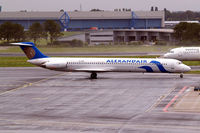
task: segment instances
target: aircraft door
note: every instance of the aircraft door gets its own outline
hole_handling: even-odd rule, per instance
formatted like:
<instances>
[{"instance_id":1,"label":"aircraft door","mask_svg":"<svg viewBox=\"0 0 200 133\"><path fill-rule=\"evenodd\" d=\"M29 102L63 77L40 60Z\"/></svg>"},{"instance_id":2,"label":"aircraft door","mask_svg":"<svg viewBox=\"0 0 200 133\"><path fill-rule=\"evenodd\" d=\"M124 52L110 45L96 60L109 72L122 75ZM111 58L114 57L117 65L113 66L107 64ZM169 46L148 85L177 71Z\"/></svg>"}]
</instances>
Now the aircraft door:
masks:
<instances>
[{"instance_id":1,"label":"aircraft door","mask_svg":"<svg viewBox=\"0 0 200 133\"><path fill-rule=\"evenodd\" d=\"M175 71L175 67L174 63L171 63L170 68L173 73Z\"/></svg>"},{"instance_id":2,"label":"aircraft door","mask_svg":"<svg viewBox=\"0 0 200 133\"><path fill-rule=\"evenodd\" d=\"M181 58L182 56L182 51L178 52L178 57Z\"/></svg>"}]
</instances>

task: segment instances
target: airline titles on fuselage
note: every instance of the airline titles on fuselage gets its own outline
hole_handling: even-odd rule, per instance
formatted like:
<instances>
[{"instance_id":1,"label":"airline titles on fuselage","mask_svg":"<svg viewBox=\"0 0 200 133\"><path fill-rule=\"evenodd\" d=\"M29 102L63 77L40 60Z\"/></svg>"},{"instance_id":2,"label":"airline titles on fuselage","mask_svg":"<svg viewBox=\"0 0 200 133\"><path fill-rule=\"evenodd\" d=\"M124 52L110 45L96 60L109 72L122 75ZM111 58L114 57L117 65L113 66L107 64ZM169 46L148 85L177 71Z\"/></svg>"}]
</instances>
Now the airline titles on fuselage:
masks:
<instances>
[{"instance_id":1,"label":"airline titles on fuselage","mask_svg":"<svg viewBox=\"0 0 200 133\"><path fill-rule=\"evenodd\" d=\"M147 60L138 60L126 59L128 60L124 59L122 60L120 59L109 59L105 62L108 63L147 63Z\"/></svg>"}]
</instances>

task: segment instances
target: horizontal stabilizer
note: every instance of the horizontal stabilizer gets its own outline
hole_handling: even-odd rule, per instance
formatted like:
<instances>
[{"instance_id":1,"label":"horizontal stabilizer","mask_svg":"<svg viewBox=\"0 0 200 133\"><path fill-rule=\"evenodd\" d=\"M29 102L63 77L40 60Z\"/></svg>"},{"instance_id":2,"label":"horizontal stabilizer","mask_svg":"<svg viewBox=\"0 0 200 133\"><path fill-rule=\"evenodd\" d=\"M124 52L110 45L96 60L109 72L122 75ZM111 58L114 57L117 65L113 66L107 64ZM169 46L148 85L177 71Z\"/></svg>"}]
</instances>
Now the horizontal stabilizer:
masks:
<instances>
[{"instance_id":1,"label":"horizontal stabilizer","mask_svg":"<svg viewBox=\"0 0 200 133\"><path fill-rule=\"evenodd\" d=\"M32 44L24 43L10 43L10 44L18 46L34 46Z\"/></svg>"}]
</instances>

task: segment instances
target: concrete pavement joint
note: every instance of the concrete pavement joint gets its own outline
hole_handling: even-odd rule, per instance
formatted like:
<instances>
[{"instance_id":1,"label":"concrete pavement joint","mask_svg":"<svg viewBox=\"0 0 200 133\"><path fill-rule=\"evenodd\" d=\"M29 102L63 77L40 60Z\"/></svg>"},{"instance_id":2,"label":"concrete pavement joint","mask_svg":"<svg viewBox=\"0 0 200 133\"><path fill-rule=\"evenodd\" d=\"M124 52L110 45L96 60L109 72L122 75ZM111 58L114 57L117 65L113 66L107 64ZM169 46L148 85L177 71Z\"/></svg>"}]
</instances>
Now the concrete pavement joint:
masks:
<instances>
[{"instance_id":1,"label":"concrete pavement joint","mask_svg":"<svg viewBox=\"0 0 200 133\"><path fill-rule=\"evenodd\" d=\"M145 111L146 112L150 112L156 108L162 101L163 100L173 92L176 88L171 88L173 89L170 89L168 93L166 95L160 96L157 100L150 108Z\"/></svg>"},{"instance_id":2,"label":"concrete pavement joint","mask_svg":"<svg viewBox=\"0 0 200 133\"><path fill-rule=\"evenodd\" d=\"M133 129L134 128L141 128L139 129L148 128L159 128L164 129L168 128L179 129L185 129L196 130L200 130L200 127L198 126L182 126L164 125L160 125L142 124L126 124L124 125L124 123L114 123L110 124L106 123L106 124L101 123L85 122L63 122L47 121L43 121L25 120L14 120L0 119L1 121L14 122L14 124L22 124L24 125L29 124L39 126L49 126L57 128L61 127L62 128L70 127L73 126L81 128L81 127L90 126L87 128L94 128L94 126L97 126L99 128L120 128L118 127L123 126L127 128Z\"/></svg>"},{"instance_id":3,"label":"concrete pavement joint","mask_svg":"<svg viewBox=\"0 0 200 133\"><path fill-rule=\"evenodd\" d=\"M168 109L177 99L188 87L186 86L184 87L179 91L177 95L175 95L171 101L167 104L163 110L164 112L168 112Z\"/></svg>"}]
</instances>

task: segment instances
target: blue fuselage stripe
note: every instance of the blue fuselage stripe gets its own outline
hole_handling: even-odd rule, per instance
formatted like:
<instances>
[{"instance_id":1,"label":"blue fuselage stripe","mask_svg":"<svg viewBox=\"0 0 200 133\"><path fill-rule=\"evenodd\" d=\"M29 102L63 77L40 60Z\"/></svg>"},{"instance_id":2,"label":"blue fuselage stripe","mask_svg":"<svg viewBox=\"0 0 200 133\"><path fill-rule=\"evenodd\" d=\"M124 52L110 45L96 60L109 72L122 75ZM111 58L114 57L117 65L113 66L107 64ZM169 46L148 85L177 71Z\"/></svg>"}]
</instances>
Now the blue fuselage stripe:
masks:
<instances>
[{"instance_id":1,"label":"blue fuselage stripe","mask_svg":"<svg viewBox=\"0 0 200 133\"><path fill-rule=\"evenodd\" d=\"M143 66L138 68L146 69L145 70L147 71L145 72L153 72L153 69L151 67L147 66Z\"/></svg>"},{"instance_id":2,"label":"blue fuselage stripe","mask_svg":"<svg viewBox=\"0 0 200 133\"><path fill-rule=\"evenodd\" d=\"M158 67L161 72L165 73L169 73L170 72L166 70L160 62L156 61L151 61L150 63L154 64Z\"/></svg>"}]
</instances>

